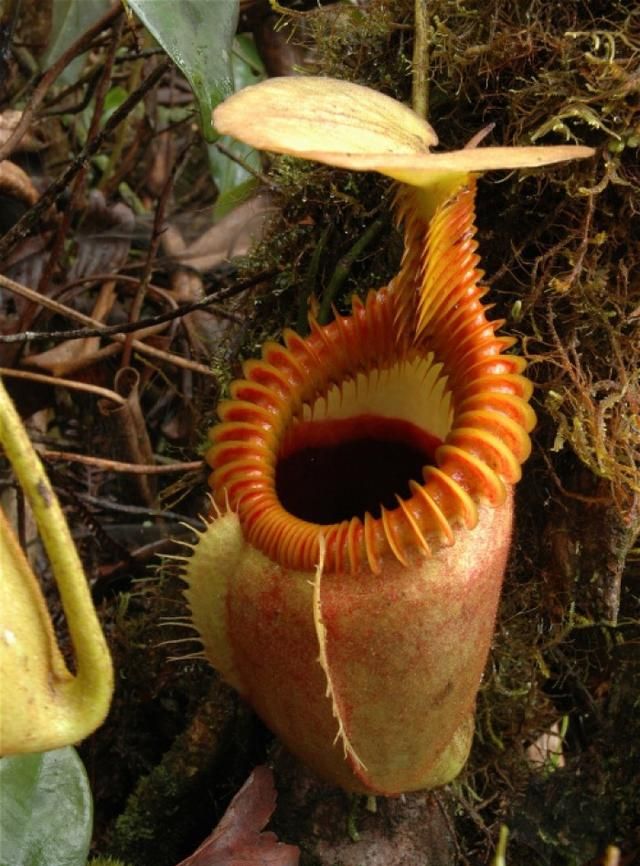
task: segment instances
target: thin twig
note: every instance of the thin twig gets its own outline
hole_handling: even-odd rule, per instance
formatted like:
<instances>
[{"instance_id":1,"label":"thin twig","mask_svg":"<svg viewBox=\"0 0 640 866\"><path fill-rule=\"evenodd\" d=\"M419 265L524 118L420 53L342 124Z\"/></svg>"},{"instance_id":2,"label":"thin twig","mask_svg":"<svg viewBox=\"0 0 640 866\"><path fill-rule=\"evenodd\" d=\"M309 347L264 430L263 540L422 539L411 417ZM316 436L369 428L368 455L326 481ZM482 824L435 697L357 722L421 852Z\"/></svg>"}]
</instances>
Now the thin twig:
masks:
<instances>
[{"instance_id":1,"label":"thin twig","mask_svg":"<svg viewBox=\"0 0 640 866\"><path fill-rule=\"evenodd\" d=\"M414 45L412 61L412 105L414 112L422 118L427 119L429 108L429 18L427 8L427 0L414 0Z\"/></svg>"},{"instance_id":2,"label":"thin twig","mask_svg":"<svg viewBox=\"0 0 640 866\"><path fill-rule=\"evenodd\" d=\"M80 168L73 181L67 206L64 210L55 231L48 258L38 282L38 288L39 292L45 292L55 270L71 225L72 214L77 210L80 197L84 186L88 167L88 162ZM97 134L102 117L106 96L111 83L112 70L122 28L123 21L122 17L114 22L110 41L95 91L93 111L87 135L87 140L91 140ZM32 309L25 314L30 317L33 313Z\"/></svg>"},{"instance_id":3,"label":"thin twig","mask_svg":"<svg viewBox=\"0 0 640 866\"><path fill-rule=\"evenodd\" d=\"M123 125L117 132L113 145L108 155L108 160L97 186L98 190L104 193L107 198L109 193L117 187L113 186L109 191L109 183L112 178L113 167L118 165L121 172L127 170L129 162L138 151L141 137L139 132L133 134L134 146L130 147L126 159L122 159L122 155L125 148L125 142L131 138L132 130ZM145 62L140 56L134 62L130 71L126 87L127 92L131 92L137 89L141 80ZM141 125L139 121L138 131Z\"/></svg>"},{"instance_id":4,"label":"thin twig","mask_svg":"<svg viewBox=\"0 0 640 866\"><path fill-rule=\"evenodd\" d=\"M42 450L39 455L46 460L56 460L74 462L97 467L106 471L122 473L155 475L182 472L198 471L203 469L205 465L202 460L189 462L159 465L142 465L86 455L71 452L52 450Z\"/></svg>"},{"instance_id":5,"label":"thin twig","mask_svg":"<svg viewBox=\"0 0 640 866\"><path fill-rule=\"evenodd\" d=\"M68 114L68 115L77 114L83 111L90 103L102 73L103 64L98 64L52 100L50 100L49 105L54 104L74 93L77 89L82 88L86 83L86 86L80 100L75 104L65 106L64 103L60 109L48 108L41 112L41 117L49 117Z\"/></svg>"},{"instance_id":6,"label":"thin twig","mask_svg":"<svg viewBox=\"0 0 640 866\"><path fill-rule=\"evenodd\" d=\"M65 316L85 323L101 330L101 323L94 319L74 309L39 294L31 289L5 277L0 274L0 285L30 300L34 300L41 305ZM171 352L154 348L139 340L135 340L134 345L136 352L166 361L170 364L197 372L212 378L217 378L215 374L210 368ZM119 344L115 346L107 346L96 353L94 360L105 354L109 355L121 351L121 345L126 338L120 333L114 333L112 338ZM153 332L155 326L145 329L149 332Z\"/></svg>"},{"instance_id":7,"label":"thin twig","mask_svg":"<svg viewBox=\"0 0 640 866\"><path fill-rule=\"evenodd\" d=\"M87 494L78 493L76 497L88 505L118 513L128 514L147 517L145 518L156 517L186 524L195 529L201 530L205 524L203 520L190 517L176 512L157 509L151 509L145 506L126 505L117 501L102 497L98 497Z\"/></svg>"},{"instance_id":8,"label":"thin twig","mask_svg":"<svg viewBox=\"0 0 640 866\"><path fill-rule=\"evenodd\" d=\"M318 315L318 321L322 324L327 322L334 299L344 284L354 264L383 229L385 222L384 218L379 218L371 223L349 250L341 257L323 294Z\"/></svg>"},{"instance_id":9,"label":"thin twig","mask_svg":"<svg viewBox=\"0 0 640 866\"><path fill-rule=\"evenodd\" d=\"M177 174L185 164L191 149L192 142L189 142L175 162L159 197L155 210L152 235L147 252L144 267L137 290L132 302L129 315L131 324L137 322L142 310L155 259L164 228L165 215L173 185ZM121 362L123 367L129 366L133 347L133 341L131 337L126 337Z\"/></svg>"},{"instance_id":10,"label":"thin twig","mask_svg":"<svg viewBox=\"0 0 640 866\"><path fill-rule=\"evenodd\" d=\"M261 172L244 159L236 154L229 148L219 141L214 145L217 150L233 162L260 181L266 187L273 190L277 190L277 186L268 176Z\"/></svg>"},{"instance_id":11,"label":"thin twig","mask_svg":"<svg viewBox=\"0 0 640 866\"><path fill-rule=\"evenodd\" d=\"M55 342L100 336L104 337L125 334L147 329L173 320L198 310L210 309L218 315L239 324L245 322L243 317L216 304L223 297L230 297L272 276L274 272L262 272L254 277L208 295L199 301L178 306L174 309L159 315L124 324L57 331L25 331L18 334L0 335L0 343L21 343L29 341L50 341ZM60 304L61 310L45 303L50 299L39 296L39 302L66 316L70 308ZM0 275L0 283L10 290L18 284L8 281L11 285L3 282L7 279ZM86 280L104 279L107 275L95 275ZM115 275L118 280L123 279L122 275ZM128 279L137 282L132 277Z\"/></svg>"},{"instance_id":12,"label":"thin twig","mask_svg":"<svg viewBox=\"0 0 640 866\"><path fill-rule=\"evenodd\" d=\"M114 391L88 383L22 370L16 370L4 367L0 367L0 376L23 379L59 387L65 387L70 389L94 394L101 397L122 405L126 402L123 397Z\"/></svg>"},{"instance_id":13,"label":"thin twig","mask_svg":"<svg viewBox=\"0 0 640 866\"><path fill-rule=\"evenodd\" d=\"M49 309L54 312L69 318L91 325L97 325L101 324L89 316L50 298L1 274L0 275L0 286L26 299Z\"/></svg>"},{"instance_id":14,"label":"thin twig","mask_svg":"<svg viewBox=\"0 0 640 866\"><path fill-rule=\"evenodd\" d=\"M46 210L64 193L77 173L101 147L104 142L118 125L130 114L133 109L158 82L171 65L171 60L166 60L155 68L141 84L139 88L131 94L107 120L102 130L91 140L87 142L80 152L72 161L68 167L47 189L40 198L0 240L0 262L5 257L16 242L27 237Z\"/></svg>"},{"instance_id":15,"label":"thin twig","mask_svg":"<svg viewBox=\"0 0 640 866\"><path fill-rule=\"evenodd\" d=\"M594 496L580 493L576 491L569 490L564 486L556 472L551 460L549 456L546 452L542 451L542 455L552 478L557 487L563 496L575 500L591 505L601 505L610 506L612 500L611 496Z\"/></svg>"},{"instance_id":16,"label":"thin twig","mask_svg":"<svg viewBox=\"0 0 640 866\"><path fill-rule=\"evenodd\" d=\"M104 16L82 34L43 75L33 93L17 124L12 133L0 148L0 161L9 157L33 122L33 116L52 85L67 65L77 56L88 50L97 35L112 24L123 12L123 4L119 2L113 5Z\"/></svg>"}]
</instances>

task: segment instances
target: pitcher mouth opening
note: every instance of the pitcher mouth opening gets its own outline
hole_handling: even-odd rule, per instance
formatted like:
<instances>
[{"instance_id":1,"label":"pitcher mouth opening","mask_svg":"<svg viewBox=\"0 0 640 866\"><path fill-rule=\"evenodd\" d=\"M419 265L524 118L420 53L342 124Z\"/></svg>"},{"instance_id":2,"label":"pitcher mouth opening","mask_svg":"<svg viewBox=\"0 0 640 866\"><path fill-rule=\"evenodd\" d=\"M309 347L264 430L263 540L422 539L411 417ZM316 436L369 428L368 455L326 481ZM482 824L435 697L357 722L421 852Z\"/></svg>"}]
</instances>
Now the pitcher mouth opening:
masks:
<instances>
[{"instance_id":1,"label":"pitcher mouth opening","mask_svg":"<svg viewBox=\"0 0 640 866\"><path fill-rule=\"evenodd\" d=\"M366 512L376 519L381 517L381 508L389 510L397 507L396 496L405 499L410 496L410 482L421 482L423 466L434 464L436 447L442 443L408 422L362 414L350 420L320 422L315 425L300 425L296 439L286 452L281 450L276 464L275 483L278 497L286 511L303 520L327 526L356 516L363 519Z\"/></svg>"},{"instance_id":2,"label":"pitcher mouth opening","mask_svg":"<svg viewBox=\"0 0 640 866\"><path fill-rule=\"evenodd\" d=\"M398 503L411 497L411 483L423 483L423 467L436 464L436 452L451 428L451 401L441 364L436 364L432 353L399 362L388 368L362 371L338 385L332 385L312 402L305 404L286 429L279 449L275 466L276 493L284 508L295 517L325 526L357 518L363 521L366 515L379 520L384 512L400 507Z\"/></svg>"},{"instance_id":3,"label":"pitcher mouth opening","mask_svg":"<svg viewBox=\"0 0 640 866\"><path fill-rule=\"evenodd\" d=\"M475 528L480 506L500 507L507 497L507 487L520 479L520 464L528 457L535 415L528 405L532 387L522 374L526 364L521 357L507 353L515 339L495 334L502 323L487 320L473 236L473 188L472 184L442 206L422 236L409 211L404 218L417 240L408 246L407 261L396 282L353 303L352 312L322 327L312 318L308 338L287 330L283 345L266 343L260 359L245 363L244 378L231 383L231 399L222 402L207 459L214 471L211 480L217 506L237 511L246 541L285 569L314 570L324 538L326 572L379 571L388 557L405 565L455 542L457 532ZM412 260L414 244L421 249L423 267Z\"/></svg>"},{"instance_id":4,"label":"pitcher mouth opening","mask_svg":"<svg viewBox=\"0 0 640 866\"><path fill-rule=\"evenodd\" d=\"M213 447L206 457L214 469L212 484L219 506L237 510L248 541L283 567L311 571L317 562L321 534L326 541L326 571L355 572L367 567L376 573L387 555L406 565L416 555L429 555L440 546L453 544L458 527L474 528L480 503L499 506L506 496L505 484L518 480L520 459L525 458L529 441L522 428L531 422L526 402L528 383L520 374L523 364L518 357L498 354L507 338L496 338L492 326L486 325L489 335L476 338L486 354L487 339L493 340L493 351L475 363L469 352L463 353L471 368L467 376L429 352L408 349L394 340L394 306L387 292L369 295L365 304L356 299L351 316L340 316L324 328L312 322L312 334L305 339L290 331L285 336L285 346L266 344L262 359L245 364L245 378L232 383L231 398L218 408L222 422L212 430ZM452 389L452 379L462 384Z\"/></svg>"}]
</instances>

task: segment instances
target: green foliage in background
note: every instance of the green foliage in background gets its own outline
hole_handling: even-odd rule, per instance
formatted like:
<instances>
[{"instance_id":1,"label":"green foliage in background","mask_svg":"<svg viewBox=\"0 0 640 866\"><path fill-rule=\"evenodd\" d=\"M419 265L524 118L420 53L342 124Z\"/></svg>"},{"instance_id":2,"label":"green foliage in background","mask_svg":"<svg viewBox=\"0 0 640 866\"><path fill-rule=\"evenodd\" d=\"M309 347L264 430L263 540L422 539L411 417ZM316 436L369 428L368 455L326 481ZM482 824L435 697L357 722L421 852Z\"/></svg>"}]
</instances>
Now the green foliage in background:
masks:
<instances>
[{"instance_id":1,"label":"green foliage in background","mask_svg":"<svg viewBox=\"0 0 640 866\"><path fill-rule=\"evenodd\" d=\"M199 104L202 130L206 139L211 142L215 137L211 122L211 112L216 105L233 91L231 57L231 48L237 25L239 5L237 0L183 0L179 3L161 2L154 0L128 0L128 4L187 78Z\"/></svg>"}]
</instances>

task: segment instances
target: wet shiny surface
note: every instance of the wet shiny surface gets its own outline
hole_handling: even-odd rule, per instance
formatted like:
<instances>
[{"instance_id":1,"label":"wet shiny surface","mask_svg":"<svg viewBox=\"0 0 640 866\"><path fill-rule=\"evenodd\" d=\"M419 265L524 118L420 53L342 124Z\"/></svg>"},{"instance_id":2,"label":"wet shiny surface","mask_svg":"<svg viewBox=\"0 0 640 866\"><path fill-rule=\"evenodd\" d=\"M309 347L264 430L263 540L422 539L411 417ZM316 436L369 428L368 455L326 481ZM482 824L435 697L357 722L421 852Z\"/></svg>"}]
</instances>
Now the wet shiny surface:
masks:
<instances>
[{"instance_id":1,"label":"wet shiny surface","mask_svg":"<svg viewBox=\"0 0 640 866\"><path fill-rule=\"evenodd\" d=\"M410 496L409 480L422 481L422 467L432 461L435 442L423 437L423 442L418 442L411 425L388 420L385 425L384 435L366 436L356 428L350 431L341 430L343 437L337 437L330 421L314 427L325 427L324 436L312 435L313 444L307 445L302 435L290 451L278 460L276 468L276 488L279 499L285 509L301 519L325 525L339 522L354 516L363 517L367 511L374 517L379 517L381 505L390 510L397 506L396 494L404 498Z\"/></svg>"}]
</instances>

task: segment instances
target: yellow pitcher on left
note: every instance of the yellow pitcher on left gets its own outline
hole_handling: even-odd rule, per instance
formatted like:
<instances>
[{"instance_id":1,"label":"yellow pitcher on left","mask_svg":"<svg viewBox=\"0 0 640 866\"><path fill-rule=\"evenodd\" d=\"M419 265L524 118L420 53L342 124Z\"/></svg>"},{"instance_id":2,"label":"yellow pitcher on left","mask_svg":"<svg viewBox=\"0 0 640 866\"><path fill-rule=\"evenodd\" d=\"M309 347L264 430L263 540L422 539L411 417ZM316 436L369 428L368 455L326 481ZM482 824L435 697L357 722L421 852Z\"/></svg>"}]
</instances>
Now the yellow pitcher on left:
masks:
<instances>
[{"instance_id":1,"label":"yellow pitcher on left","mask_svg":"<svg viewBox=\"0 0 640 866\"><path fill-rule=\"evenodd\" d=\"M82 740L102 723L108 711L113 690L113 670L110 655L93 604L85 575L61 507L13 404L0 379L0 454L4 452L31 507L56 580L74 650L76 674L68 670L56 641L50 617L38 582L6 517L0 507L0 755L50 750Z\"/></svg>"}]
</instances>

